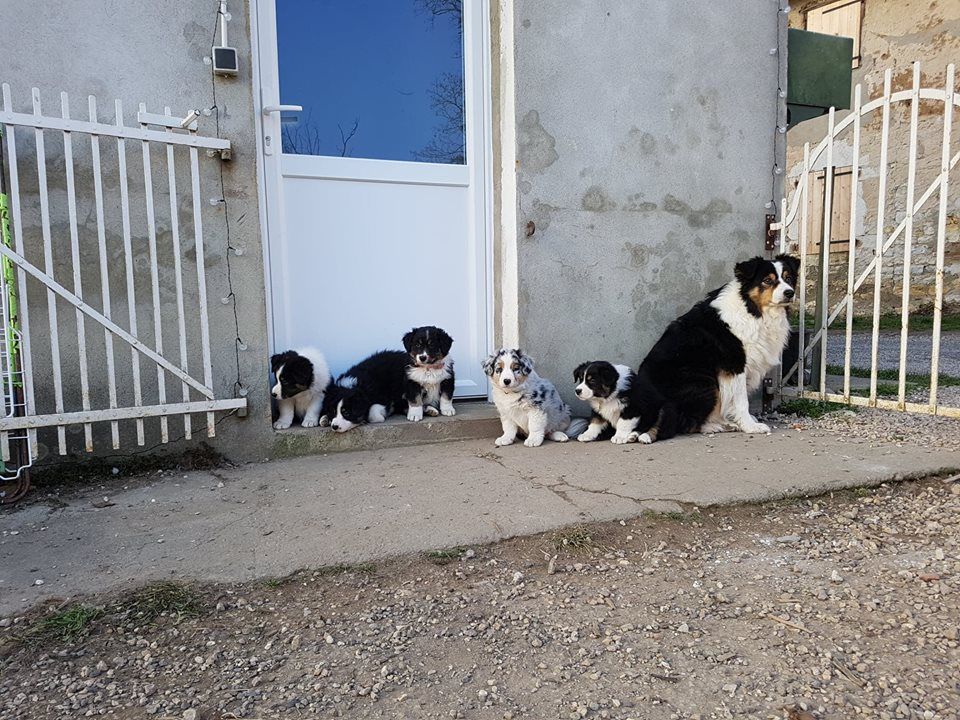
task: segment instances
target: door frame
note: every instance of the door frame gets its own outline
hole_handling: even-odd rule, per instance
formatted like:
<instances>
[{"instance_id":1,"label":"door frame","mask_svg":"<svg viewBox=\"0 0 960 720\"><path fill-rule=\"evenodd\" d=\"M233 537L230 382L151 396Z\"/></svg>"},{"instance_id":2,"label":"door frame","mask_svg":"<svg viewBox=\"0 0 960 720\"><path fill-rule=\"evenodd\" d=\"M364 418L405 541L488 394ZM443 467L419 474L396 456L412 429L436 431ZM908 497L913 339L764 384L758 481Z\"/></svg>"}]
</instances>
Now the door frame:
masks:
<instances>
[{"instance_id":1,"label":"door frame","mask_svg":"<svg viewBox=\"0 0 960 720\"><path fill-rule=\"evenodd\" d=\"M467 111L467 122L481 123L480 133L467 133L468 158L473 157L475 163L481 163L482 183L477 183L471 204L477 236L482 249L482 265L477 276L482 285L482 307L478 308L479 320L477 330L481 335L481 345L489 349L494 338L494 231L492 79L491 59L492 43L491 35L490 0L464 0L465 4L480 4L480 33L464 33L464 52L465 102L469 102L466 79L473 76L473 49L470 44L480 40L481 77L480 107ZM264 86L262 74L263 48L260 38L260 32L275 32L274 28L260 27L260 6L277 0L250 0L249 7L252 88L256 142L257 187L260 198L258 212L261 230L268 346L274 350L273 286L271 268L270 238L283 236L285 221L279 162L267 163L265 159L264 140L270 118L263 114ZM276 174L271 183L276 192L271 192L268 181L268 164ZM482 147L470 149L473 136L481 139Z\"/></svg>"}]
</instances>

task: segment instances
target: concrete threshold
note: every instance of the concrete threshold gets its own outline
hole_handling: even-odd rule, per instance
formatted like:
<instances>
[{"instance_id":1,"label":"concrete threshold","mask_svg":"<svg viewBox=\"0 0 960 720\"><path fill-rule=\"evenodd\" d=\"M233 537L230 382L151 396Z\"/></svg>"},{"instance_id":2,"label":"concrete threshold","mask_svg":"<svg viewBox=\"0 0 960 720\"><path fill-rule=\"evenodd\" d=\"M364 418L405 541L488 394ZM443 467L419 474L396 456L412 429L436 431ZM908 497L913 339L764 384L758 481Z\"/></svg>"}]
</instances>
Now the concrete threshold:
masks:
<instances>
[{"instance_id":1,"label":"concrete threshold","mask_svg":"<svg viewBox=\"0 0 960 720\"><path fill-rule=\"evenodd\" d=\"M457 402L455 406L457 415L450 417L425 417L421 422L410 422L404 416L394 415L383 423L365 425L344 433L337 433L328 428L306 428L296 425L286 430L275 432L275 439L270 458L279 458L362 450L370 450L421 445L453 441L496 437L502 432L495 405L481 400Z\"/></svg>"},{"instance_id":2,"label":"concrete threshold","mask_svg":"<svg viewBox=\"0 0 960 720\"><path fill-rule=\"evenodd\" d=\"M434 549L483 543L584 522L624 519L648 512L675 512L684 508L775 499L955 471L960 465L960 453L908 445L882 445L826 432L785 429L764 437L735 433L713 436L688 436L654 444L615 446L608 442L547 444L539 448L495 447L492 434L483 439L295 458L163 477L107 479L82 490L0 512L0 615L19 612L44 598L68 598L163 579L235 582L284 575L298 569L368 561Z\"/></svg>"}]
</instances>

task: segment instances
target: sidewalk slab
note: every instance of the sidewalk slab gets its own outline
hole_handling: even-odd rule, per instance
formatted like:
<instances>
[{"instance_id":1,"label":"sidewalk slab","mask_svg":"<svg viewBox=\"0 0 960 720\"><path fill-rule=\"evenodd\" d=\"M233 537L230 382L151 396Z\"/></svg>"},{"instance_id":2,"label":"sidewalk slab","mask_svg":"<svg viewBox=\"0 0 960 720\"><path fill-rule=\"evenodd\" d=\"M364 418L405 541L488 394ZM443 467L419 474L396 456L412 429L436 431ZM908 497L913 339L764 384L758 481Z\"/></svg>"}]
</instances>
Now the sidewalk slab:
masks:
<instances>
[{"instance_id":1,"label":"sidewalk slab","mask_svg":"<svg viewBox=\"0 0 960 720\"><path fill-rule=\"evenodd\" d=\"M298 569L365 561L453 546L483 543L583 522L619 519L689 503L700 506L765 500L955 471L960 465L960 453L909 446L877 445L816 431L777 430L772 436L724 435L683 437L649 446L570 442L531 449L519 444L499 449L488 439L305 457L143 480L111 480L65 497L54 506L40 502L0 512L0 616L18 612L47 597L65 598L163 579L234 581L281 576ZM114 505L99 508L105 495Z\"/></svg>"}]
</instances>

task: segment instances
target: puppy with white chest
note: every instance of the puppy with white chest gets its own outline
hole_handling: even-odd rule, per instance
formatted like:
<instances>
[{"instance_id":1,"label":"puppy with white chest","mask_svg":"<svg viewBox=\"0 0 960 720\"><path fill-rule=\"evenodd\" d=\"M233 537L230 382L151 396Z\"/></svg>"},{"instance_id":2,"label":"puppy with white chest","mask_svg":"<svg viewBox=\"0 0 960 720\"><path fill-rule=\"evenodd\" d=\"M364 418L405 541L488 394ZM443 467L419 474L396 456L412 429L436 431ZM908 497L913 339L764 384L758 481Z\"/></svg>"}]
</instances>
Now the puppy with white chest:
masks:
<instances>
[{"instance_id":1,"label":"puppy with white chest","mask_svg":"<svg viewBox=\"0 0 960 720\"><path fill-rule=\"evenodd\" d=\"M434 326L424 326L413 329L404 335L402 343L409 356L404 394L408 404L407 419L414 422L422 421L424 413L431 416L454 416L455 412L452 399L455 387L454 361L448 356L454 339L442 329Z\"/></svg>"},{"instance_id":2,"label":"puppy with white chest","mask_svg":"<svg viewBox=\"0 0 960 720\"><path fill-rule=\"evenodd\" d=\"M279 416L273 425L274 429L281 430L289 428L296 417L302 418L302 427L316 427L320 422L320 415L325 395L325 391L330 381L330 374L323 354L313 348L305 348L276 354L271 357L271 370L276 378L276 382L270 394L277 400Z\"/></svg>"},{"instance_id":3,"label":"puppy with white chest","mask_svg":"<svg viewBox=\"0 0 960 720\"><path fill-rule=\"evenodd\" d=\"M569 438L565 432L571 424L571 412L551 382L538 376L534 369L534 361L519 349L502 348L485 360L482 365L485 372L491 379L494 400L500 416L503 432L494 442L499 446L507 446L514 442L518 433L526 435L524 445L528 447L539 447L546 438L559 442L566 442Z\"/></svg>"},{"instance_id":4,"label":"puppy with white chest","mask_svg":"<svg viewBox=\"0 0 960 720\"><path fill-rule=\"evenodd\" d=\"M663 399L644 374L638 374L626 365L615 365L606 361L584 362L574 370L575 392L578 397L591 405L592 413L589 426L577 439L583 443L595 440L610 427L615 431L610 441L616 444L623 444L636 441L646 444L672 437L676 434L676 414L672 405Z\"/></svg>"}]
</instances>

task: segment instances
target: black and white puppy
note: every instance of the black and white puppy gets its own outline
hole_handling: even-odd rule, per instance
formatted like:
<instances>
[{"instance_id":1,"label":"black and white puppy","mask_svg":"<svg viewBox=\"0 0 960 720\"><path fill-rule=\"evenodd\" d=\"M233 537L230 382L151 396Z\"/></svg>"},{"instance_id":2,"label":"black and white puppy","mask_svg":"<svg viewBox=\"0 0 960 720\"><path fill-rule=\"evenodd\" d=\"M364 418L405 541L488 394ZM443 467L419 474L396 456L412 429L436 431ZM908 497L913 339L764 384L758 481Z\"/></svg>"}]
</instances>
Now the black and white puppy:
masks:
<instances>
[{"instance_id":1,"label":"black and white puppy","mask_svg":"<svg viewBox=\"0 0 960 720\"><path fill-rule=\"evenodd\" d=\"M279 416L272 426L278 430L286 429L291 426L295 417L301 418L302 427L316 427L319 423L326 388L330 380L330 374L323 354L313 348L303 348L295 351L291 350L271 356L271 370L277 380L270 393L277 401Z\"/></svg>"},{"instance_id":2,"label":"black and white puppy","mask_svg":"<svg viewBox=\"0 0 960 720\"><path fill-rule=\"evenodd\" d=\"M340 375L327 389L323 410L324 417L329 418L331 428L338 432L345 432L361 424L383 422L392 414L406 412L407 408L404 392L407 379L405 370L409 364L407 352L385 350L373 354Z\"/></svg>"},{"instance_id":3,"label":"black and white puppy","mask_svg":"<svg viewBox=\"0 0 960 720\"><path fill-rule=\"evenodd\" d=\"M455 387L454 362L448 355L454 339L442 329L434 326L424 326L413 329L404 335L402 342L410 360L406 372L407 381L404 394L408 404L407 419L416 422L422 420L425 412L429 415L454 416L455 412L452 400Z\"/></svg>"},{"instance_id":4,"label":"black and white puppy","mask_svg":"<svg viewBox=\"0 0 960 720\"><path fill-rule=\"evenodd\" d=\"M671 404L664 399L644 374L638 374L626 365L615 365L606 361L594 361L581 364L574 370L575 392L579 398L588 402L593 410L589 426L577 439L582 442L595 441L608 427L615 430L610 442L621 444L637 441L647 444L672 437L676 434L676 415Z\"/></svg>"},{"instance_id":5,"label":"black and white puppy","mask_svg":"<svg viewBox=\"0 0 960 720\"><path fill-rule=\"evenodd\" d=\"M565 432L571 425L571 412L551 382L538 376L534 369L534 361L519 349L502 348L482 362L482 367L491 380L494 400L500 416L503 434L494 441L497 446L507 446L514 442L519 431L526 436L524 443L527 447L538 447L547 438L557 442L566 442L569 438Z\"/></svg>"},{"instance_id":6,"label":"black and white puppy","mask_svg":"<svg viewBox=\"0 0 960 720\"><path fill-rule=\"evenodd\" d=\"M773 261L758 256L736 264L733 280L709 294L689 311L671 323L641 364L640 372L645 372L662 395L673 401L685 423L702 432L719 432L732 429L750 433L768 433L771 429L751 415L749 408L749 392L759 387L768 371L778 364L790 332L788 309L795 296L799 258L779 254Z\"/></svg>"}]
</instances>

